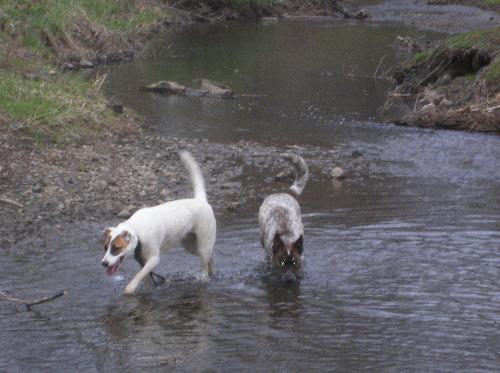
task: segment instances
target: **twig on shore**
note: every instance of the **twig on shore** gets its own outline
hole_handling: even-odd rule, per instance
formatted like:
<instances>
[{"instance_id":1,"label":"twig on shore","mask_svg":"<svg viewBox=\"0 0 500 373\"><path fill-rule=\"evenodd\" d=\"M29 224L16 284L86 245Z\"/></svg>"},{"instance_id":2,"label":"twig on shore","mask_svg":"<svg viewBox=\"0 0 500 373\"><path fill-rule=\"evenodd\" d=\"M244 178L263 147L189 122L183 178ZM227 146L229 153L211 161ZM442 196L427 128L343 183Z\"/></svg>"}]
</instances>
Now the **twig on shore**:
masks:
<instances>
[{"instance_id":1,"label":"twig on shore","mask_svg":"<svg viewBox=\"0 0 500 373\"><path fill-rule=\"evenodd\" d=\"M497 106L490 107L486 109L486 112L491 112L495 110L500 108L500 105L495 105Z\"/></svg>"},{"instance_id":2,"label":"twig on shore","mask_svg":"<svg viewBox=\"0 0 500 373\"><path fill-rule=\"evenodd\" d=\"M393 97L409 97L417 95L418 94L410 93L398 93L392 92L394 93L389 93L388 96Z\"/></svg>"},{"instance_id":3,"label":"twig on shore","mask_svg":"<svg viewBox=\"0 0 500 373\"><path fill-rule=\"evenodd\" d=\"M19 208L23 208L23 205L20 203L11 199L2 196L1 198L0 196L0 202L1 202L15 206Z\"/></svg>"},{"instance_id":4,"label":"twig on shore","mask_svg":"<svg viewBox=\"0 0 500 373\"><path fill-rule=\"evenodd\" d=\"M240 97L255 98L263 97L267 97L267 95L265 94L239 94L238 96Z\"/></svg>"},{"instance_id":5,"label":"twig on shore","mask_svg":"<svg viewBox=\"0 0 500 373\"><path fill-rule=\"evenodd\" d=\"M93 85L96 89L97 92L100 91L101 87L107 78L107 74L104 74L100 76L96 76L95 80L93 84Z\"/></svg>"},{"instance_id":6,"label":"twig on shore","mask_svg":"<svg viewBox=\"0 0 500 373\"><path fill-rule=\"evenodd\" d=\"M386 56L387 55L383 55L380 60L376 70L373 76L375 78L380 78L377 75L379 69L382 63Z\"/></svg>"},{"instance_id":7,"label":"twig on shore","mask_svg":"<svg viewBox=\"0 0 500 373\"><path fill-rule=\"evenodd\" d=\"M352 78L356 77L355 72L357 69L359 65L355 65L351 70L350 72L346 74L348 77Z\"/></svg>"},{"instance_id":8,"label":"twig on shore","mask_svg":"<svg viewBox=\"0 0 500 373\"><path fill-rule=\"evenodd\" d=\"M30 311L32 306L43 303L48 302L63 296L67 293L66 291L62 291L55 294L51 296L45 297L38 300L32 301L22 299L8 296L7 294L1 291L0 292L0 300L4 300L14 302L20 304L24 304L26 307L26 311Z\"/></svg>"},{"instance_id":9,"label":"twig on shore","mask_svg":"<svg viewBox=\"0 0 500 373\"><path fill-rule=\"evenodd\" d=\"M417 94L417 95L414 106L413 111L414 112L416 112L417 105L419 101L420 95L421 94Z\"/></svg>"}]
</instances>

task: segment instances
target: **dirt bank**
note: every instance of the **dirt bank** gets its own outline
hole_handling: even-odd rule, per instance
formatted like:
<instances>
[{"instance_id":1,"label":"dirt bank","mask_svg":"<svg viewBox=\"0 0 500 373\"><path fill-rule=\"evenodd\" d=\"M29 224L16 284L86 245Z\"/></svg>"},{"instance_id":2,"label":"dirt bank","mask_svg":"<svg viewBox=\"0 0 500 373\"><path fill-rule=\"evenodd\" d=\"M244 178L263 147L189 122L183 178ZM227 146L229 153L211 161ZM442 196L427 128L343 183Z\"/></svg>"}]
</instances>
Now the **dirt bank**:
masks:
<instances>
[{"instance_id":1,"label":"dirt bank","mask_svg":"<svg viewBox=\"0 0 500 373\"><path fill-rule=\"evenodd\" d=\"M402 65L395 75L397 86L389 95L383 111L387 120L403 125L413 125L424 127L491 132L500 132L500 27L492 30L457 35L448 39L436 48L421 52Z\"/></svg>"}]
</instances>

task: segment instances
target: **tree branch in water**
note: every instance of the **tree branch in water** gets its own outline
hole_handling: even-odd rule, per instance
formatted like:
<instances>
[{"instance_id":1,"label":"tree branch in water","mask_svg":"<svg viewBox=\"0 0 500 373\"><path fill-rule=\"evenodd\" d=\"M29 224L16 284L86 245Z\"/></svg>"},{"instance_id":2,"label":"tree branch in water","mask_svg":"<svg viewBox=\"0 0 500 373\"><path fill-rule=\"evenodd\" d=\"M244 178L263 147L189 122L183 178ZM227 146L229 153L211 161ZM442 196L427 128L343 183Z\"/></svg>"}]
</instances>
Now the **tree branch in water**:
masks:
<instances>
[{"instance_id":1,"label":"tree branch in water","mask_svg":"<svg viewBox=\"0 0 500 373\"><path fill-rule=\"evenodd\" d=\"M0 300L4 300L14 302L20 304L24 304L26 307L26 311L30 311L32 306L35 305L51 301L60 297L64 296L66 293L66 291L62 291L55 294L51 296L45 297L38 300L31 301L18 298L12 297L1 291L0 292Z\"/></svg>"}]
</instances>

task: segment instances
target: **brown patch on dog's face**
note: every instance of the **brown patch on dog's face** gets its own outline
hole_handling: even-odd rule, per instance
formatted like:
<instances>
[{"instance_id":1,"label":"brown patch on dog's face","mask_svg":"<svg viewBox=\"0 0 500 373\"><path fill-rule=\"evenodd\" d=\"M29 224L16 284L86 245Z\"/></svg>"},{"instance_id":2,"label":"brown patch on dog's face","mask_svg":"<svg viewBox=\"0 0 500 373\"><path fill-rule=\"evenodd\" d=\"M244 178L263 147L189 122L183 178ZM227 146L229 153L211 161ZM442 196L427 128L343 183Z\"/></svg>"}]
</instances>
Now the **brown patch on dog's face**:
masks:
<instances>
[{"instance_id":1,"label":"brown patch on dog's face","mask_svg":"<svg viewBox=\"0 0 500 373\"><path fill-rule=\"evenodd\" d=\"M111 247L110 252L113 256L119 255L121 253L126 249L129 243L129 242L125 237L127 236L127 232L125 232L115 237L111 243Z\"/></svg>"},{"instance_id":2,"label":"brown patch on dog's face","mask_svg":"<svg viewBox=\"0 0 500 373\"><path fill-rule=\"evenodd\" d=\"M283 242L279 234L277 232L274 237L272 246L273 252L272 263L273 267L280 270L282 273L291 272L295 275L297 274L301 267L301 257L303 250L303 238L302 234L294 243L288 245Z\"/></svg>"},{"instance_id":3,"label":"brown patch on dog's face","mask_svg":"<svg viewBox=\"0 0 500 373\"><path fill-rule=\"evenodd\" d=\"M106 252L110 243L111 237L111 229L109 228L107 228L104 232L101 239L102 242L104 247L104 252Z\"/></svg>"}]
</instances>

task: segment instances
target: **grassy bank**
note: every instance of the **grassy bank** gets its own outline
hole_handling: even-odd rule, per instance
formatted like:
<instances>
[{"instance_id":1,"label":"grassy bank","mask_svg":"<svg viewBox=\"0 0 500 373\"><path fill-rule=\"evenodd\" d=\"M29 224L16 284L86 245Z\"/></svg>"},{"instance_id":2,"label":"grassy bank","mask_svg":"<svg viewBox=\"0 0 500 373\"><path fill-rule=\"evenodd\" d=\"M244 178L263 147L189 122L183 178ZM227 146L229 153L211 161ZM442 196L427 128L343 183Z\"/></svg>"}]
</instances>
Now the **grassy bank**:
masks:
<instances>
[{"instance_id":1,"label":"grassy bank","mask_svg":"<svg viewBox=\"0 0 500 373\"><path fill-rule=\"evenodd\" d=\"M111 127L119 124L122 119L113 114L100 92L103 77L95 75L93 79L84 79L80 74L66 71L112 61L129 59L139 49L162 21L174 19L173 7L182 3L176 1L148 0L0 0L0 103L0 123L5 130L13 135L34 138L38 143L50 141L59 143L101 134L100 130L105 124ZM259 0L194 0L182 2L184 12L174 14L192 21L192 11L207 15L200 20L223 20L229 18L249 19L272 14L278 4L307 5L321 8L335 2L328 0L293 1Z\"/></svg>"},{"instance_id":2,"label":"grassy bank","mask_svg":"<svg viewBox=\"0 0 500 373\"><path fill-rule=\"evenodd\" d=\"M34 139L39 144L49 141L58 143L79 140L100 134L101 128L119 125L120 121L107 106L100 89L104 76L95 75L93 79L84 79L80 72L63 72L63 66L74 70L84 63L93 65L97 63L123 59L132 55L140 46L140 42L146 39L155 25L169 16L168 10L164 8L161 1L151 0L69 0L11 1L1 0L0 5L0 111L0 123L5 131Z\"/></svg>"},{"instance_id":3,"label":"grassy bank","mask_svg":"<svg viewBox=\"0 0 500 373\"><path fill-rule=\"evenodd\" d=\"M490 95L495 95L500 89L500 28L488 30L484 30L468 33L464 33L453 36L444 41L440 47L426 50L415 55L413 59L414 64L409 67L416 67L415 63L419 65L429 64L436 55L441 51L445 49L452 50L481 50L486 52L490 58L490 62L481 69L476 72L471 72L479 81L483 81L489 87Z\"/></svg>"},{"instance_id":4,"label":"grassy bank","mask_svg":"<svg viewBox=\"0 0 500 373\"><path fill-rule=\"evenodd\" d=\"M398 85L391 94L386 105L387 112L405 113L402 118L395 118L396 122L418 126L500 132L500 28L459 34L447 38L441 45L418 53L405 63L395 75Z\"/></svg>"}]
</instances>

